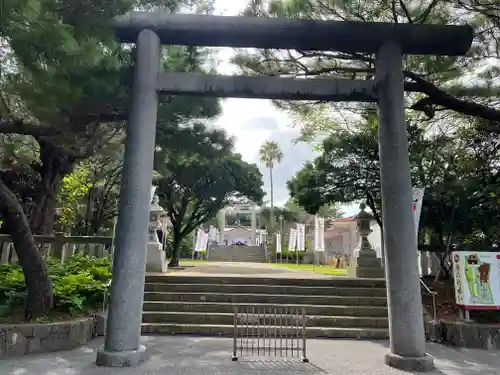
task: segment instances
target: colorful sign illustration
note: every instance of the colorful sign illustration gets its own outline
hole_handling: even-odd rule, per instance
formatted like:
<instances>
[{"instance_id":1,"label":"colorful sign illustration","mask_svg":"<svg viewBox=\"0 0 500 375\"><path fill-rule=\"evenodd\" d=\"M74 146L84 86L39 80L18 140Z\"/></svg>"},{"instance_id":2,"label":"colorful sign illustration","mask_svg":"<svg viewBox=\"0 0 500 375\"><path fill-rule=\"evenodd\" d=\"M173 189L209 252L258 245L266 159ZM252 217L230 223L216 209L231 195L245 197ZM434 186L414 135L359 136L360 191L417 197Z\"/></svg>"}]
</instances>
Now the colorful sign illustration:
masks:
<instances>
[{"instance_id":1,"label":"colorful sign illustration","mask_svg":"<svg viewBox=\"0 0 500 375\"><path fill-rule=\"evenodd\" d=\"M486 310L490 309L495 310L500 309L500 253L492 252L464 251L457 251L452 253L456 303L460 307L467 310Z\"/></svg>"}]
</instances>

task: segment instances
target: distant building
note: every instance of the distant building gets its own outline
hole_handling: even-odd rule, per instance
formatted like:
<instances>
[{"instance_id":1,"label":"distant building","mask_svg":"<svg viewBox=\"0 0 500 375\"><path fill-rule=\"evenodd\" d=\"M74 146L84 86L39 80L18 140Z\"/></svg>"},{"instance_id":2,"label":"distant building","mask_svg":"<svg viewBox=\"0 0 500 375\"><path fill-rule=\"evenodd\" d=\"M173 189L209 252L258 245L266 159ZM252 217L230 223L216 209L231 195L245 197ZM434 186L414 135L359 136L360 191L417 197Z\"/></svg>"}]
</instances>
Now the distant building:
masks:
<instances>
[{"instance_id":1,"label":"distant building","mask_svg":"<svg viewBox=\"0 0 500 375\"><path fill-rule=\"evenodd\" d=\"M356 215L351 217L331 220L329 227L325 231L325 250L329 256L334 255L346 255L350 257L359 244L360 238L357 228L357 219ZM369 242L380 257L381 245L381 233L380 228L374 219L371 224L372 232L368 237Z\"/></svg>"},{"instance_id":2,"label":"distant building","mask_svg":"<svg viewBox=\"0 0 500 375\"><path fill-rule=\"evenodd\" d=\"M226 226L224 229L224 245L231 245L238 244L247 245L247 246L251 245L251 227L248 227L240 225L234 225L230 226ZM257 246L266 241L267 236L267 232L262 229L257 229L256 236Z\"/></svg>"}]
</instances>

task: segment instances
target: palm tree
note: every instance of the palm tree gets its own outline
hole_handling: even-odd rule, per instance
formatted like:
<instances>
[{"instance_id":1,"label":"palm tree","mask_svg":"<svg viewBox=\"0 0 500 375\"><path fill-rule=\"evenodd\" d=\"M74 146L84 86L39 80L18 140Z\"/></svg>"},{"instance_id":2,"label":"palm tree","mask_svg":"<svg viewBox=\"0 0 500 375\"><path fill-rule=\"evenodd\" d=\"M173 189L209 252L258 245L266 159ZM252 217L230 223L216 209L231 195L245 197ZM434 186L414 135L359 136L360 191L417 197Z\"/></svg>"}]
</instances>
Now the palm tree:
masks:
<instances>
[{"instance_id":1,"label":"palm tree","mask_svg":"<svg viewBox=\"0 0 500 375\"><path fill-rule=\"evenodd\" d=\"M273 141L267 141L261 146L260 151L260 161L269 169L270 177L270 187L271 191L270 196L270 218L269 222L271 227L269 232L272 232L273 228L274 221L273 216L274 205L273 188L273 169L276 164L280 163L283 157L283 154L277 142Z\"/></svg>"}]
</instances>

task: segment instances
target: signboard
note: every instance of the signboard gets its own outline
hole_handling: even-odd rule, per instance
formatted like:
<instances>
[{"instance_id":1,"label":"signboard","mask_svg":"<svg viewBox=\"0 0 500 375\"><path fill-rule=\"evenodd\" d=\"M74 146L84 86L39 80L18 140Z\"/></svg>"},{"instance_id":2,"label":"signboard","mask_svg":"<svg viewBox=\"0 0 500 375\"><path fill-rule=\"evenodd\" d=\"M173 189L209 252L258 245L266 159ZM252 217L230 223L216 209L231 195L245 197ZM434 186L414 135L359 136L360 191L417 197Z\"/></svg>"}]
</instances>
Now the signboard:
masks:
<instances>
[{"instance_id":1,"label":"signboard","mask_svg":"<svg viewBox=\"0 0 500 375\"><path fill-rule=\"evenodd\" d=\"M500 310L500 252L456 251L452 253L455 296L457 306L465 310Z\"/></svg>"}]
</instances>

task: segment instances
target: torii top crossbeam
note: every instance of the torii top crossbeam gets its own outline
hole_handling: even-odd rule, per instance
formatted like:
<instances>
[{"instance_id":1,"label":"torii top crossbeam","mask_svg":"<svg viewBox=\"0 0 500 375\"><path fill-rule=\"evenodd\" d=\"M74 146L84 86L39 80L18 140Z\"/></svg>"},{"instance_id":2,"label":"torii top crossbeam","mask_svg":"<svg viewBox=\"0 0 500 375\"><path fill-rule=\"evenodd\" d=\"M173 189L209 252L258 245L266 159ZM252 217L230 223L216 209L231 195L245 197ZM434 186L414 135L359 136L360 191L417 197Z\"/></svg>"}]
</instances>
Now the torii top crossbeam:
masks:
<instances>
[{"instance_id":1,"label":"torii top crossbeam","mask_svg":"<svg viewBox=\"0 0 500 375\"><path fill-rule=\"evenodd\" d=\"M469 26L427 25L362 22L348 22L275 18L268 18L182 14L173 14L158 12L132 12L115 19L114 26L118 40L122 42L135 42L141 30L150 29L156 33L163 44L195 46L272 48L283 49L335 51L350 53L376 53L383 44L392 41L400 45L404 54L447 55L463 55L469 50L473 37L473 29Z\"/></svg>"}]
</instances>

